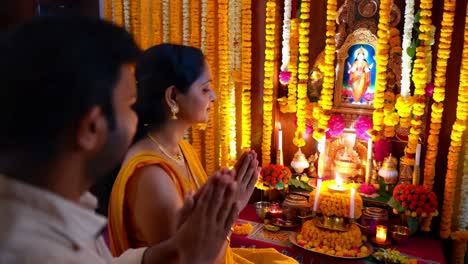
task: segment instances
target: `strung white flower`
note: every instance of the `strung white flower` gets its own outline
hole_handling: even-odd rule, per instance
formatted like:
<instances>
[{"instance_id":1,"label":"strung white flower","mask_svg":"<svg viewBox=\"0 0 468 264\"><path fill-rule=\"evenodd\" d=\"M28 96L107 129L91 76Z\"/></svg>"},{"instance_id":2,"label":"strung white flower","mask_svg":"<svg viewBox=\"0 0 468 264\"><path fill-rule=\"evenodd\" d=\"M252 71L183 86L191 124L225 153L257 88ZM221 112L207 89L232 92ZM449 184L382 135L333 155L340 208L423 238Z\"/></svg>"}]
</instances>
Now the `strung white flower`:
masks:
<instances>
[{"instance_id":1,"label":"strung white flower","mask_svg":"<svg viewBox=\"0 0 468 264\"><path fill-rule=\"evenodd\" d=\"M182 30L182 37L183 45L188 45L189 41L189 19L190 21L189 12L189 0L183 0L182 3L182 23L183 21Z\"/></svg>"},{"instance_id":2,"label":"strung white flower","mask_svg":"<svg viewBox=\"0 0 468 264\"><path fill-rule=\"evenodd\" d=\"M124 24L124 28L128 31L132 30L131 29L130 16L130 5L129 0L124 0L123 3L123 8Z\"/></svg>"},{"instance_id":3,"label":"strung white flower","mask_svg":"<svg viewBox=\"0 0 468 264\"><path fill-rule=\"evenodd\" d=\"M169 15L170 17L169 10L169 0L162 0L162 14L163 34L163 42L165 42L165 43L169 41L169 30L170 32L169 25Z\"/></svg>"},{"instance_id":4,"label":"strung white flower","mask_svg":"<svg viewBox=\"0 0 468 264\"><path fill-rule=\"evenodd\" d=\"M402 45L402 68L401 75L402 73L401 84L401 95L404 97L410 96L411 65L412 63L412 58L408 55L407 51L411 44L412 40L412 32L414 24L414 4L415 6L414 0L407 0L405 10L405 17Z\"/></svg>"},{"instance_id":5,"label":"strung white flower","mask_svg":"<svg viewBox=\"0 0 468 264\"><path fill-rule=\"evenodd\" d=\"M291 17L292 1L290 0L285 0L284 3L284 12L283 25L282 56L282 60L281 71L287 71L290 59L290 47L289 45L290 41L291 21Z\"/></svg>"},{"instance_id":6,"label":"strung white flower","mask_svg":"<svg viewBox=\"0 0 468 264\"><path fill-rule=\"evenodd\" d=\"M201 49L205 54L206 40L206 31L207 13L207 0L202 0L201 3L201 41L200 45Z\"/></svg>"}]
</instances>

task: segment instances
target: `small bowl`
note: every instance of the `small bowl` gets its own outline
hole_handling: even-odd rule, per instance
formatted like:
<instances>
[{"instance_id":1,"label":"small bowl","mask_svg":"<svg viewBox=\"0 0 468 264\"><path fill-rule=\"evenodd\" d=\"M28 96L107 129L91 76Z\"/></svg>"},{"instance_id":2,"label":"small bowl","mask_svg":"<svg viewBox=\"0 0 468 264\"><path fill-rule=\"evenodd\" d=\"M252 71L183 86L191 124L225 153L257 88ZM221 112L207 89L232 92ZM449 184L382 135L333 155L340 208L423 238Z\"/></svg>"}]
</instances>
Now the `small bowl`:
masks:
<instances>
[{"instance_id":1,"label":"small bowl","mask_svg":"<svg viewBox=\"0 0 468 264\"><path fill-rule=\"evenodd\" d=\"M270 202L263 201L259 201L254 204L255 205L256 215L262 220L264 220L267 213L269 212L270 208Z\"/></svg>"},{"instance_id":2,"label":"small bowl","mask_svg":"<svg viewBox=\"0 0 468 264\"><path fill-rule=\"evenodd\" d=\"M410 233L410 231L408 227L399 225L392 225L390 228L390 233L392 238L395 243L400 244L401 244L407 241L409 237Z\"/></svg>"}]
</instances>

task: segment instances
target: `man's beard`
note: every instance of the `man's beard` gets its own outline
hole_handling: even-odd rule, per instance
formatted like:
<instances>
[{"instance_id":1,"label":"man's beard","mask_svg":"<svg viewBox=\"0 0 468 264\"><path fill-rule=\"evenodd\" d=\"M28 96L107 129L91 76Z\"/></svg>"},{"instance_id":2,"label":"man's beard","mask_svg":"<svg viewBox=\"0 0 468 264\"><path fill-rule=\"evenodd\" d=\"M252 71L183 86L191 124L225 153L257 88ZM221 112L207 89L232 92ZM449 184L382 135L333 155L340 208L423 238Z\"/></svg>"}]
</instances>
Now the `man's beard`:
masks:
<instances>
[{"instance_id":1,"label":"man's beard","mask_svg":"<svg viewBox=\"0 0 468 264\"><path fill-rule=\"evenodd\" d=\"M109 133L106 142L100 151L88 162L87 166L87 170L89 177L90 184L93 185L108 177L114 177L117 175L109 175L120 168L122 162L129 147L130 141L124 132L116 127Z\"/></svg>"}]
</instances>

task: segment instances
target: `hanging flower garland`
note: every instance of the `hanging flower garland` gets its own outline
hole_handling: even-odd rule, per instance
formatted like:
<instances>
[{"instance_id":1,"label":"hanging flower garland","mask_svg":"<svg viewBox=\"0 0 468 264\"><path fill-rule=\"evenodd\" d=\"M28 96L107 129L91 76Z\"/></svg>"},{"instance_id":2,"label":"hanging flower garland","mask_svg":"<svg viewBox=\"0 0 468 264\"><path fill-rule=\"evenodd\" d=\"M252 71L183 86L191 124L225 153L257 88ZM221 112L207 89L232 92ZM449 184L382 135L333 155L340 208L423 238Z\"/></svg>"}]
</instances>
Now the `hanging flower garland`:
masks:
<instances>
[{"instance_id":1,"label":"hanging flower garland","mask_svg":"<svg viewBox=\"0 0 468 264\"><path fill-rule=\"evenodd\" d=\"M412 39L412 34L414 23L414 10L415 0L406 0L404 18L404 27L402 45L402 58L401 84L400 93L403 98L407 98L410 94L411 77L411 73L412 57L408 53L408 49L411 45Z\"/></svg>"},{"instance_id":2,"label":"hanging flower garland","mask_svg":"<svg viewBox=\"0 0 468 264\"><path fill-rule=\"evenodd\" d=\"M399 121L399 116L395 109L395 102L396 100L395 95L391 89L387 89L384 93L384 123L384 137L390 138L395 136L395 128ZM389 34L389 57L395 56L395 54L401 55L401 42L400 33L397 28L391 28ZM392 80L396 77L393 71L388 71L386 85L388 80Z\"/></svg>"},{"instance_id":3,"label":"hanging flower garland","mask_svg":"<svg viewBox=\"0 0 468 264\"><path fill-rule=\"evenodd\" d=\"M413 68L412 77L415 87L414 94L415 98L413 106L410 134L408 136L408 143L405 149L405 157L411 165L414 163L414 156L419 139L422 127L422 116L424 115L425 105L425 90L427 83L427 74L429 74L427 67L427 53L430 52L430 33L432 29L431 23L432 7L432 0L422 0L420 4L421 11L420 24L419 28L420 32L418 37L421 41L420 46L416 48L416 57Z\"/></svg>"},{"instance_id":4,"label":"hanging flower garland","mask_svg":"<svg viewBox=\"0 0 468 264\"><path fill-rule=\"evenodd\" d=\"M288 72L289 70L291 76L288 84L287 111L289 113L295 113L297 110L296 102L297 98L297 68L299 44L298 27L298 23L296 18L291 19L291 33L289 47L290 45L290 62L288 68Z\"/></svg>"},{"instance_id":5,"label":"hanging flower garland","mask_svg":"<svg viewBox=\"0 0 468 264\"><path fill-rule=\"evenodd\" d=\"M124 13L123 4L127 1L127 4L126 4L128 7L128 0L125 0L123 2L120 0L116 0L118 1L113 0L113 5L112 9L113 13L113 20L115 24L121 26L121 27L125 27L124 20L123 11ZM129 29L127 28L126 28L127 30Z\"/></svg>"},{"instance_id":6,"label":"hanging flower garland","mask_svg":"<svg viewBox=\"0 0 468 264\"><path fill-rule=\"evenodd\" d=\"M123 26L126 30L130 32L133 30L132 25L133 21L132 21L134 16L137 16L133 12L134 5L139 3L130 2L129 0L123 0ZM138 44L138 39L137 42Z\"/></svg>"},{"instance_id":7,"label":"hanging flower garland","mask_svg":"<svg viewBox=\"0 0 468 264\"><path fill-rule=\"evenodd\" d=\"M384 115L385 92L387 81L387 68L389 55L390 23L390 19L392 0L382 0L380 3L379 18L378 31L377 33L378 37L376 65L376 75L374 103L373 122L373 128L374 142L378 140L378 135L383 128L384 124Z\"/></svg>"},{"instance_id":8,"label":"hanging flower garland","mask_svg":"<svg viewBox=\"0 0 468 264\"><path fill-rule=\"evenodd\" d=\"M151 43L150 33L153 29L152 30L151 16L152 14L151 9L151 5L150 7L151 2L142 0L140 3L141 12L141 22L140 26L141 40L141 48L145 50L150 47Z\"/></svg>"},{"instance_id":9,"label":"hanging flower garland","mask_svg":"<svg viewBox=\"0 0 468 264\"><path fill-rule=\"evenodd\" d=\"M151 12L151 19L152 27L151 25L152 32L152 36L150 46L162 43L162 33L163 35L162 28L162 0L152 1Z\"/></svg>"},{"instance_id":10,"label":"hanging flower garland","mask_svg":"<svg viewBox=\"0 0 468 264\"><path fill-rule=\"evenodd\" d=\"M229 105L228 121L229 129L229 165L234 164L237 157L237 149L236 108L236 84L241 83L240 62L241 58L240 51L241 29L241 3L237 0L229 0L228 5L229 14L228 18L229 34L229 43L228 47L229 55L229 99L228 97Z\"/></svg>"},{"instance_id":11,"label":"hanging flower garland","mask_svg":"<svg viewBox=\"0 0 468 264\"><path fill-rule=\"evenodd\" d=\"M335 44L337 7L337 0L328 0L327 3L326 41L324 58L325 62L323 67L324 71L323 85L320 98L318 102L319 106L314 108L314 116L318 121L318 129L314 130L313 137L318 141L324 136L327 128L330 117L330 113L333 103L333 98L335 78L335 64L334 66L336 48Z\"/></svg>"},{"instance_id":12,"label":"hanging flower garland","mask_svg":"<svg viewBox=\"0 0 468 264\"><path fill-rule=\"evenodd\" d=\"M128 26L128 30L131 31L136 43L141 46L141 23L140 18L141 20L140 5L140 1L132 1L124 0L124 14L125 20L124 20L126 29ZM130 12L126 12L127 8L129 8ZM129 5L128 7L126 6Z\"/></svg>"},{"instance_id":13,"label":"hanging flower garland","mask_svg":"<svg viewBox=\"0 0 468 264\"><path fill-rule=\"evenodd\" d=\"M468 237L468 231L464 230L462 231L456 231L450 234L451 237L454 242L453 250L454 254L454 263L465 263L465 255L467 251Z\"/></svg>"},{"instance_id":14,"label":"hanging flower garland","mask_svg":"<svg viewBox=\"0 0 468 264\"><path fill-rule=\"evenodd\" d=\"M272 124L273 120L273 114L272 112L273 108L274 80L273 76L274 70L275 48L275 27L276 5L275 0L268 0L266 4L266 18L265 22L266 28L266 35L264 71L263 108L263 118L262 141L262 166L266 166L270 164L271 160L270 156L271 152L271 145L273 128Z\"/></svg>"},{"instance_id":15,"label":"hanging flower garland","mask_svg":"<svg viewBox=\"0 0 468 264\"><path fill-rule=\"evenodd\" d=\"M449 149L447 167L447 171L445 179L445 184L443 208L440 231L441 237L445 239L450 235L452 225L453 207L455 195L455 190L457 179L457 172L459 156L461 150L463 133L466 129L466 124L468 113L468 102L466 102L466 98L468 98L468 6L467 8L465 19L464 37L464 41L460 71L460 79L458 93L458 97L456 113L456 120L452 128L451 137L451 141Z\"/></svg>"},{"instance_id":16,"label":"hanging flower garland","mask_svg":"<svg viewBox=\"0 0 468 264\"><path fill-rule=\"evenodd\" d=\"M181 13L182 5L181 0L172 0L170 1L169 10L169 16L170 14L169 23L169 41L172 43L181 44L182 42L182 20Z\"/></svg>"},{"instance_id":17,"label":"hanging flower garland","mask_svg":"<svg viewBox=\"0 0 468 264\"><path fill-rule=\"evenodd\" d=\"M299 29L299 63L298 67L297 104L296 114L297 120L297 126L294 139L293 140L293 144L300 148L306 143L303 137L306 129L306 114L305 107L308 100L307 93L307 87L309 67L309 46L310 18L310 0L303 0L301 2L299 20L300 18Z\"/></svg>"},{"instance_id":18,"label":"hanging flower garland","mask_svg":"<svg viewBox=\"0 0 468 264\"><path fill-rule=\"evenodd\" d=\"M220 128L220 166L224 167L228 165L230 145L230 129L229 125L230 121L230 110L231 106L230 101L229 74L229 55L228 14L228 0L219 0L217 8L218 14L218 18L217 22L218 26L218 52L219 72L218 76L219 80L220 98L219 102L220 108L219 120Z\"/></svg>"},{"instance_id":19,"label":"hanging flower garland","mask_svg":"<svg viewBox=\"0 0 468 264\"><path fill-rule=\"evenodd\" d=\"M242 107L241 109L242 113L241 128L242 132L241 139L241 149L250 149L251 145L251 73L252 69L251 62L251 52L252 42L251 38L252 20L251 0L242 0L241 5L241 21L242 43L241 58L242 62L241 64L242 90Z\"/></svg>"},{"instance_id":20,"label":"hanging flower garland","mask_svg":"<svg viewBox=\"0 0 468 264\"><path fill-rule=\"evenodd\" d=\"M213 90L217 93L218 82L216 76L218 76L218 65L216 59L216 21L215 16L206 16L206 23L204 23L206 30L206 38L205 55L207 62L211 67L212 75L214 76L212 84ZM205 132L205 165L208 175L214 173L217 168L216 155L216 150L215 146L217 145L215 134L215 111L210 111L209 118ZM214 14L216 11L215 1L202 0L202 7L206 6L205 14Z\"/></svg>"},{"instance_id":21,"label":"hanging flower garland","mask_svg":"<svg viewBox=\"0 0 468 264\"><path fill-rule=\"evenodd\" d=\"M103 3L103 14L105 19L109 21L113 21L112 0L104 0Z\"/></svg>"},{"instance_id":22,"label":"hanging flower garland","mask_svg":"<svg viewBox=\"0 0 468 264\"><path fill-rule=\"evenodd\" d=\"M188 29L189 33L189 45L195 47L200 47L200 0L191 0L189 4L190 13ZM197 153L199 157L202 157L202 146L201 129L205 126L198 125L194 125L191 129L191 143L195 152ZM186 0L184 0L184 5L185 3ZM189 16L188 12L186 15Z\"/></svg>"},{"instance_id":23,"label":"hanging flower garland","mask_svg":"<svg viewBox=\"0 0 468 264\"><path fill-rule=\"evenodd\" d=\"M206 36L207 32L206 28L207 18L207 0L201 0L201 18L200 43L200 47L203 52L205 52L206 42Z\"/></svg>"},{"instance_id":24,"label":"hanging flower garland","mask_svg":"<svg viewBox=\"0 0 468 264\"><path fill-rule=\"evenodd\" d=\"M282 64L280 68L281 72L280 73L280 82L285 85L288 84L291 77L291 72L288 71L288 67L290 60L290 49L291 23L292 0L285 0L284 3L283 27L282 36Z\"/></svg>"},{"instance_id":25,"label":"hanging flower garland","mask_svg":"<svg viewBox=\"0 0 468 264\"><path fill-rule=\"evenodd\" d=\"M163 37L162 39L164 43L165 43L169 42L170 32L169 23L170 19L169 10L170 10L169 5L169 0L162 0L162 21Z\"/></svg>"},{"instance_id":26,"label":"hanging flower garland","mask_svg":"<svg viewBox=\"0 0 468 264\"><path fill-rule=\"evenodd\" d=\"M432 190L435 173L435 166L438 149L439 135L442 122L442 118L444 106L446 79L446 75L448 60L450 56L450 49L454 22L455 10L455 1L445 0L442 24L437 55L437 63L435 72L434 89L433 98L434 102L432 105L430 129L427 144L427 150L425 158L424 175L424 185L427 189Z\"/></svg>"},{"instance_id":27,"label":"hanging flower garland","mask_svg":"<svg viewBox=\"0 0 468 264\"><path fill-rule=\"evenodd\" d=\"M461 200L459 204L458 223L457 230L468 230L468 134L465 130L464 141L463 145L464 147L464 154L462 157L463 162L463 166L461 176L462 174L460 193Z\"/></svg>"},{"instance_id":28,"label":"hanging flower garland","mask_svg":"<svg viewBox=\"0 0 468 264\"><path fill-rule=\"evenodd\" d=\"M189 26L190 16L192 16L195 14L190 15L189 10L189 0L182 0L182 44L184 45L188 45L189 43Z\"/></svg>"}]
</instances>

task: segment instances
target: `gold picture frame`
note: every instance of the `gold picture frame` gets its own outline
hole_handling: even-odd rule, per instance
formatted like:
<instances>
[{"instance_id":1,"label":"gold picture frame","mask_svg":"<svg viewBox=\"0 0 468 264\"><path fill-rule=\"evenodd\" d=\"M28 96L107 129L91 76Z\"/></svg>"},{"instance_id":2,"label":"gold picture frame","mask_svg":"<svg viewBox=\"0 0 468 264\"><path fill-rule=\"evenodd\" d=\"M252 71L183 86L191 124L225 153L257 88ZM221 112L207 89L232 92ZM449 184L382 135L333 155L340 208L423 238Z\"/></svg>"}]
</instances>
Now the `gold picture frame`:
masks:
<instances>
[{"instance_id":1,"label":"gold picture frame","mask_svg":"<svg viewBox=\"0 0 468 264\"><path fill-rule=\"evenodd\" d=\"M373 110L373 98L375 89L376 73L376 56L377 38L369 29L361 28L356 30L348 36L343 44L337 52L337 57L336 78L334 96L334 105L333 112L344 113L352 113L360 115L371 115Z\"/></svg>"}]
</instances>

